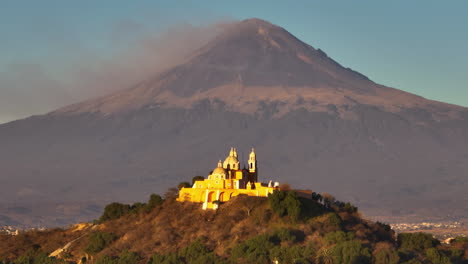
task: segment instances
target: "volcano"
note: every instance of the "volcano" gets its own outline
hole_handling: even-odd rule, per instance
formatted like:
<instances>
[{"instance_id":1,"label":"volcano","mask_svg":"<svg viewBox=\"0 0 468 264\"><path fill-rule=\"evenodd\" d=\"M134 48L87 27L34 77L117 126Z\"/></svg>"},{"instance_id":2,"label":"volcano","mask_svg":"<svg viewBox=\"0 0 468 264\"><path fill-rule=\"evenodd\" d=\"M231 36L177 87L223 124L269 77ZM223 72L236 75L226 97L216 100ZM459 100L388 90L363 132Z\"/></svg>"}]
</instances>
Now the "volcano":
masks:
<instances>
[{"instance_id":1,"label":"volcano","mask_svg":"<svg viewBox=\"0 0 468 264\"><path fill-rule=\"evenodd\" d=\"M181 64L143 80L132 87L109 95L64 107L50 113L0 125L0 224L23 224L62 225L95 217L103 205L110 201L140 201L153 192L163 193L167 188L198 175L206 176L216 165L217 160L226 157L225 151L233 146L246 151L240 158L245 163L250 147L255 147L258 155L259 179L286 182L298 188L333 193L337 198L354 202L367 215L377 217L418 216L468 217L466 193L468 174L468 108L425 99L416 95L375 83L364 75L338 64L323 51L304 43L282 28L260 19L249 19L234 24L194 53Z\"/></svg>"}]
</instances>

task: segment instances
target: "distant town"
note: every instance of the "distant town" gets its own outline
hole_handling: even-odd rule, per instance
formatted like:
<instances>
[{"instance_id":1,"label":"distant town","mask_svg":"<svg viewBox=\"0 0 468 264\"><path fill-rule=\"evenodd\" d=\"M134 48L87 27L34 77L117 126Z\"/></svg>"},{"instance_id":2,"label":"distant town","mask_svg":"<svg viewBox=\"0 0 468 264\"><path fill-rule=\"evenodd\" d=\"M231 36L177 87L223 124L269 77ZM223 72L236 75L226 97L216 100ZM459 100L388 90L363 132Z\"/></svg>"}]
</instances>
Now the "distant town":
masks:
<instances>
[{"instance_id":1,"label":"distant town","mask_svg":"<svg viewBox=\"0 0 468 264\"><path fill-rule=\"evenodd\" d=\"M8 226L0 226L0 234L17 235L22 232L25 231L37 230L42 231L47 229L45 227L35 228L30 228L26 229L12 226L6 225Z\"/></svg>"},{"instance_id":2,"label":"distant town","mask_svg":"<svg viewBox=\"0 0 468 264\"><path fill-rule=\"evenodd\" d=\"M454 238L458 236L468 236L468 226L466 223L457 221L448 221L446 222L432 222L398 223L390 224L391 228L397 233L408 232L421 232L430 233L436 238L445 243L449 243L450 239Z\"/></svg>"}]
</instances>

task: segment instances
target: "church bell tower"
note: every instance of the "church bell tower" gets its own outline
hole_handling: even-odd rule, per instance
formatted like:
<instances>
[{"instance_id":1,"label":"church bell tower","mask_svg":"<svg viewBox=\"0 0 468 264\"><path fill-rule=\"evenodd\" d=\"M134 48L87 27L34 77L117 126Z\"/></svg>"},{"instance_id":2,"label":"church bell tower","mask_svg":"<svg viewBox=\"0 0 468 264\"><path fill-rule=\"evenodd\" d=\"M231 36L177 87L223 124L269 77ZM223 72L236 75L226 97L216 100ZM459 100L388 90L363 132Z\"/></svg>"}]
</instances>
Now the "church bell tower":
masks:
<instances>
[{"instance_id":1,"label":"church bell tower","mask_svg":"<svg viewBox=\"0 0 468 264\"><path fill-rule=\"evenodd\" d=\"M253 147L252 150L249 156L248 165L249 163L249 171L250 173L254 173L257 172L257 164L256 155Z\"/></svg>"}]
</instances>

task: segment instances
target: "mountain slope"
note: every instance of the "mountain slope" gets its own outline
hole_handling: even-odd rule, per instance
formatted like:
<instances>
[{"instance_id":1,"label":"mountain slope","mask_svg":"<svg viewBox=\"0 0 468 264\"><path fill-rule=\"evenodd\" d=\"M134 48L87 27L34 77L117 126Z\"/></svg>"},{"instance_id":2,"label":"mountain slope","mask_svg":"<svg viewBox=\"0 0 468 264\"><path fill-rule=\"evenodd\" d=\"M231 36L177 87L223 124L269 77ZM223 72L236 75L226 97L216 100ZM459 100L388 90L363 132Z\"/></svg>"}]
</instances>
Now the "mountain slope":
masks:
<instances>
[{"instance_id":1,"label":"mountain slope","mask_svg":"<svg viewBox=\"0 0 468 264\"><path fill-rule=\"evenodd\" d=\"M424 216L464 217L468 212L466 196L468 163L468 112L466 108L433 101L395 89L376 84L361 74L341 66L324 53L300 41L285 30L262 20L252 19L236 24L188 58L186 62L117 93L69 106L47 114L0 125L0 178L3 183L0 190L0 220L22 222L26 224L64 224L73 222L76 217L95 217L97 208L112 200L128 201L139 200L149 193L162 191L189 177L207 174L230 146L246 151L254 145L258 152L261 179L292 183L298 186L332 192L341 198L357 203L366 214L387 216L418 213Z\"/></svg>"},{"instance_id":2,"label":"mountain slope","mask_svg":"<svg viewBox=\"0 0 468 264\"><path fill-rule=\"evenodd\" d=\"M363 75L348 68L343 67L324 53L300 41L284 29L259 19L248 19L232 26L219 36L200 49L184 63L146 80L132 88L112 95L67 107L58 111L60 113L69 112L73 113L92 112L99 112L107 114L156 105L183 107L189 108L200 100L217 98L223 101L235 111L253 113L260 102L265 100L271 102L286 102L289 107L305 107L309 110L321 110L329 104L344 106L362 103L383 107L388 110L398 111L403 108L432 106L434 112L439 114L446 111L450 112L458 107L428 100L408 93L376 84Z\"/></svg>"}]
</instances>

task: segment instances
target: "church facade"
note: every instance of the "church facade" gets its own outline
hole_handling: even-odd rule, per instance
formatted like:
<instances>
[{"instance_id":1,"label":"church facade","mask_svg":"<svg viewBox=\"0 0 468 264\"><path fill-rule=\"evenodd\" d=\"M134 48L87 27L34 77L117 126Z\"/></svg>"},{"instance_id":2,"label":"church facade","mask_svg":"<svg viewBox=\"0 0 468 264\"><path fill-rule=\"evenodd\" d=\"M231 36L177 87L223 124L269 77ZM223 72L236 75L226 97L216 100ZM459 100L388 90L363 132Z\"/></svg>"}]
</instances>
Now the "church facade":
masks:
<instances>
[{"instance_id":1,"label":"church facade","mask_svg":"<svg viewBox=\"0 0 468 264\"><path fill-rule=\"evenodd\" d=\"M207 179L196 181L191 188L182 188L179 193L178 201L182 202L186 201L203 203L203 209L217 209L220 202L225 202L238 195L242 194L250 196L259 196L266 197L276 189L278 189L279 183L270 181L268 184L258 182L258 167L256 155L253 147L247 162L247 167L241 169L236 148L232 148L223 163L220 159L217 167L208 175Z\"/></svg>"}]
</instances>

